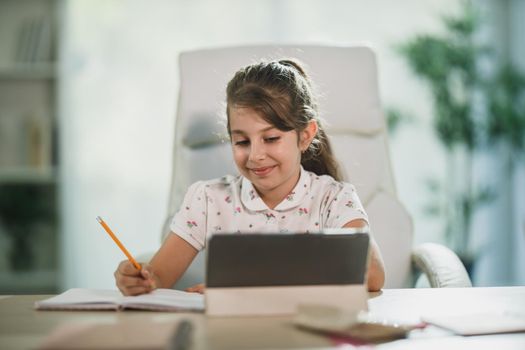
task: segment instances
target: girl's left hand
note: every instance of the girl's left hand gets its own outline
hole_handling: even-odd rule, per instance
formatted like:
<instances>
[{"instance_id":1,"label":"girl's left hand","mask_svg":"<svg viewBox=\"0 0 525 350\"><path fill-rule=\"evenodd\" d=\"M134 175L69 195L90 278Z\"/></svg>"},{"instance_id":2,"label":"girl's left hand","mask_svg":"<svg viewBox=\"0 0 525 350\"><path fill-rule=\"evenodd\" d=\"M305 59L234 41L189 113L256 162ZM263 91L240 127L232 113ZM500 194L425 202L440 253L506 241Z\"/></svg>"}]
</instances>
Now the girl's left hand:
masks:
<instances>
[{"instance_id":1,"label":"girl's left hand","mask_svg":"<svg viewBox=\"0 0 525 350\"><path fill-rule=\"evenodd\" d=\"M203 283L193 286L186 289L185 290L186 292L190 292L204 294L205 286Z\"/></svg>"}]
</instances>

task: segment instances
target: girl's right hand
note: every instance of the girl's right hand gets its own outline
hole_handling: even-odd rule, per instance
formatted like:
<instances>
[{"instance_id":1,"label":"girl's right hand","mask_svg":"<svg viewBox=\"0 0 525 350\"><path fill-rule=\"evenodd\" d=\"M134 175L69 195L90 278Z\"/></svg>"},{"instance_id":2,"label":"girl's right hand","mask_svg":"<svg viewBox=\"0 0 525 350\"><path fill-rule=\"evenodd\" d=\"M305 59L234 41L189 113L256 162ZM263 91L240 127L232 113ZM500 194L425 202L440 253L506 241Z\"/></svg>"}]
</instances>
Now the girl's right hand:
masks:
<instances>
[{"instance_id":1,"label":"girl's right hand","mask_svg":"<svg viewBox=\"0 0 525 350\"><path fill-rule=\"evenodd\" d=\"M148 293L157 288L157 279L150 265L146 264L141 264L142 268L140 271L128 260L124 260L119 265L114 274L117 287L121 291L123 295L136 295Z\"/></svg>"}]
</instances>

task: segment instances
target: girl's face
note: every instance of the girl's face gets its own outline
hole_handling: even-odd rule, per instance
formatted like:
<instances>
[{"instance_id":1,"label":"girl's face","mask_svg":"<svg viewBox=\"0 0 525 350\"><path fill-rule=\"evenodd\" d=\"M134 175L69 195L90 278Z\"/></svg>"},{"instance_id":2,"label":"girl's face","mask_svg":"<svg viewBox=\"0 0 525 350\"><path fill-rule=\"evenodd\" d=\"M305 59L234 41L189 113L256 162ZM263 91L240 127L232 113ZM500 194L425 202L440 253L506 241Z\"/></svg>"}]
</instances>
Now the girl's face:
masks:
<instances>
[{"instance_id":1,"label":"girl's face","mask_svg":"<svg viewBox=\"0 0 525 350\"><path fill-rule=\"evenodd\" d=\"M278 129L261 118L257 112L250 108L234 108L230 108L229 118L233 155L236 164L241 174L251 181L263 200L271 207L275 206L287 195L292 191L299 178L300 172L301 150L306 148L310 141L305 139L298 143L298 133L294 130L285 132Z\"/></svg>"}]
</instances>

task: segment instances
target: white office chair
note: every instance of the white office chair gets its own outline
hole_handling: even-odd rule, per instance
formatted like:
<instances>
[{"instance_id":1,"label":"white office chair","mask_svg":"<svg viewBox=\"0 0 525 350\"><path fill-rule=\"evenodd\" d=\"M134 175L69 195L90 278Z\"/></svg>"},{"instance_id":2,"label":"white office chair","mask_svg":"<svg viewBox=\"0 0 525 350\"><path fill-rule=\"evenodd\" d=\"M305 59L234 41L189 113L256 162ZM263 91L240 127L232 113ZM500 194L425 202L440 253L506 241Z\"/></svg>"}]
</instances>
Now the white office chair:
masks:
<instances>
[{"instance_id":1,"label":"white office chair","mask_svg":"<svg viewBox=\"0 0 525 350\"><path fill-rule=\"evenodd\" d=\"M252 46L201 50L181 53L180 58L180 89L176 122L172 183L163 235L169 232L169 224L173 215L177 210L189 185L196 181L237 173L232 157L229 143L226 139L226 129L219 119L225 115L225 89L228 81L239 68L259 60L289 57L297 58L304 63L320 97L319 104L335 154L343 168L348 181L354 184L369 216L372 232L382 252L386 267L386 287L395 288L413 286L415 282L413 266L417 265L424 273L431 287L458 287L471 286L470 280L462 264L453 252L442 246L429 243L413 249L413 226L410 216L397 198L395 185L390 162L386 127L379 98L376 60L373 51L366 47L290 46ZM204 260L202 251L176 286L180 288L204 282Z\"/></svg>"}]
</instances>

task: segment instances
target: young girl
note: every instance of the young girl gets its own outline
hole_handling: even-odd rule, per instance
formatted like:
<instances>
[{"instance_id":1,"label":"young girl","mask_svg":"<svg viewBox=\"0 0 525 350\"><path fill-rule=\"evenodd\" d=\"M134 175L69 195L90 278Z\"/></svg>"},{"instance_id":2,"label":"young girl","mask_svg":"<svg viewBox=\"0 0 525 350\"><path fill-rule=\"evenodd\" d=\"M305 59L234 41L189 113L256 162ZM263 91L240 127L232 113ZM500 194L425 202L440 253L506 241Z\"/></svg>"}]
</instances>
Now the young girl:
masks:
<instances>
[{"instance_id":1,"label":"young girl","mask_svg":"<svg viewBox=\"0 0 525 350\"><path fill-rule=\"evenodd\" d=\"M254 64L243 68L237 72L227 86L227 128L230 136L233 156L241 176L227 176L215 180L198 182L190 186L180 209L173 219L170 234L152 260L139 271L128 260L121 262L115 273L116 284L124 295L135 295L149 292L157 287L170 288L183 274L199 251L204 248L207 236L215 232L234 233L288 232L295 233L319 232L326 228L353 227L367 227L368 220L353 185L341 181L338 165L333 156L330 145L319 118L309 79L300 65L293 60L280 60ZM371 238L371 260L368 273L368 290L375 291L381 289L384 283L384 268L380 252L375 241ZM193 292L204 292L204 284L187 289Z\"/></svg>"}]
</instances>

